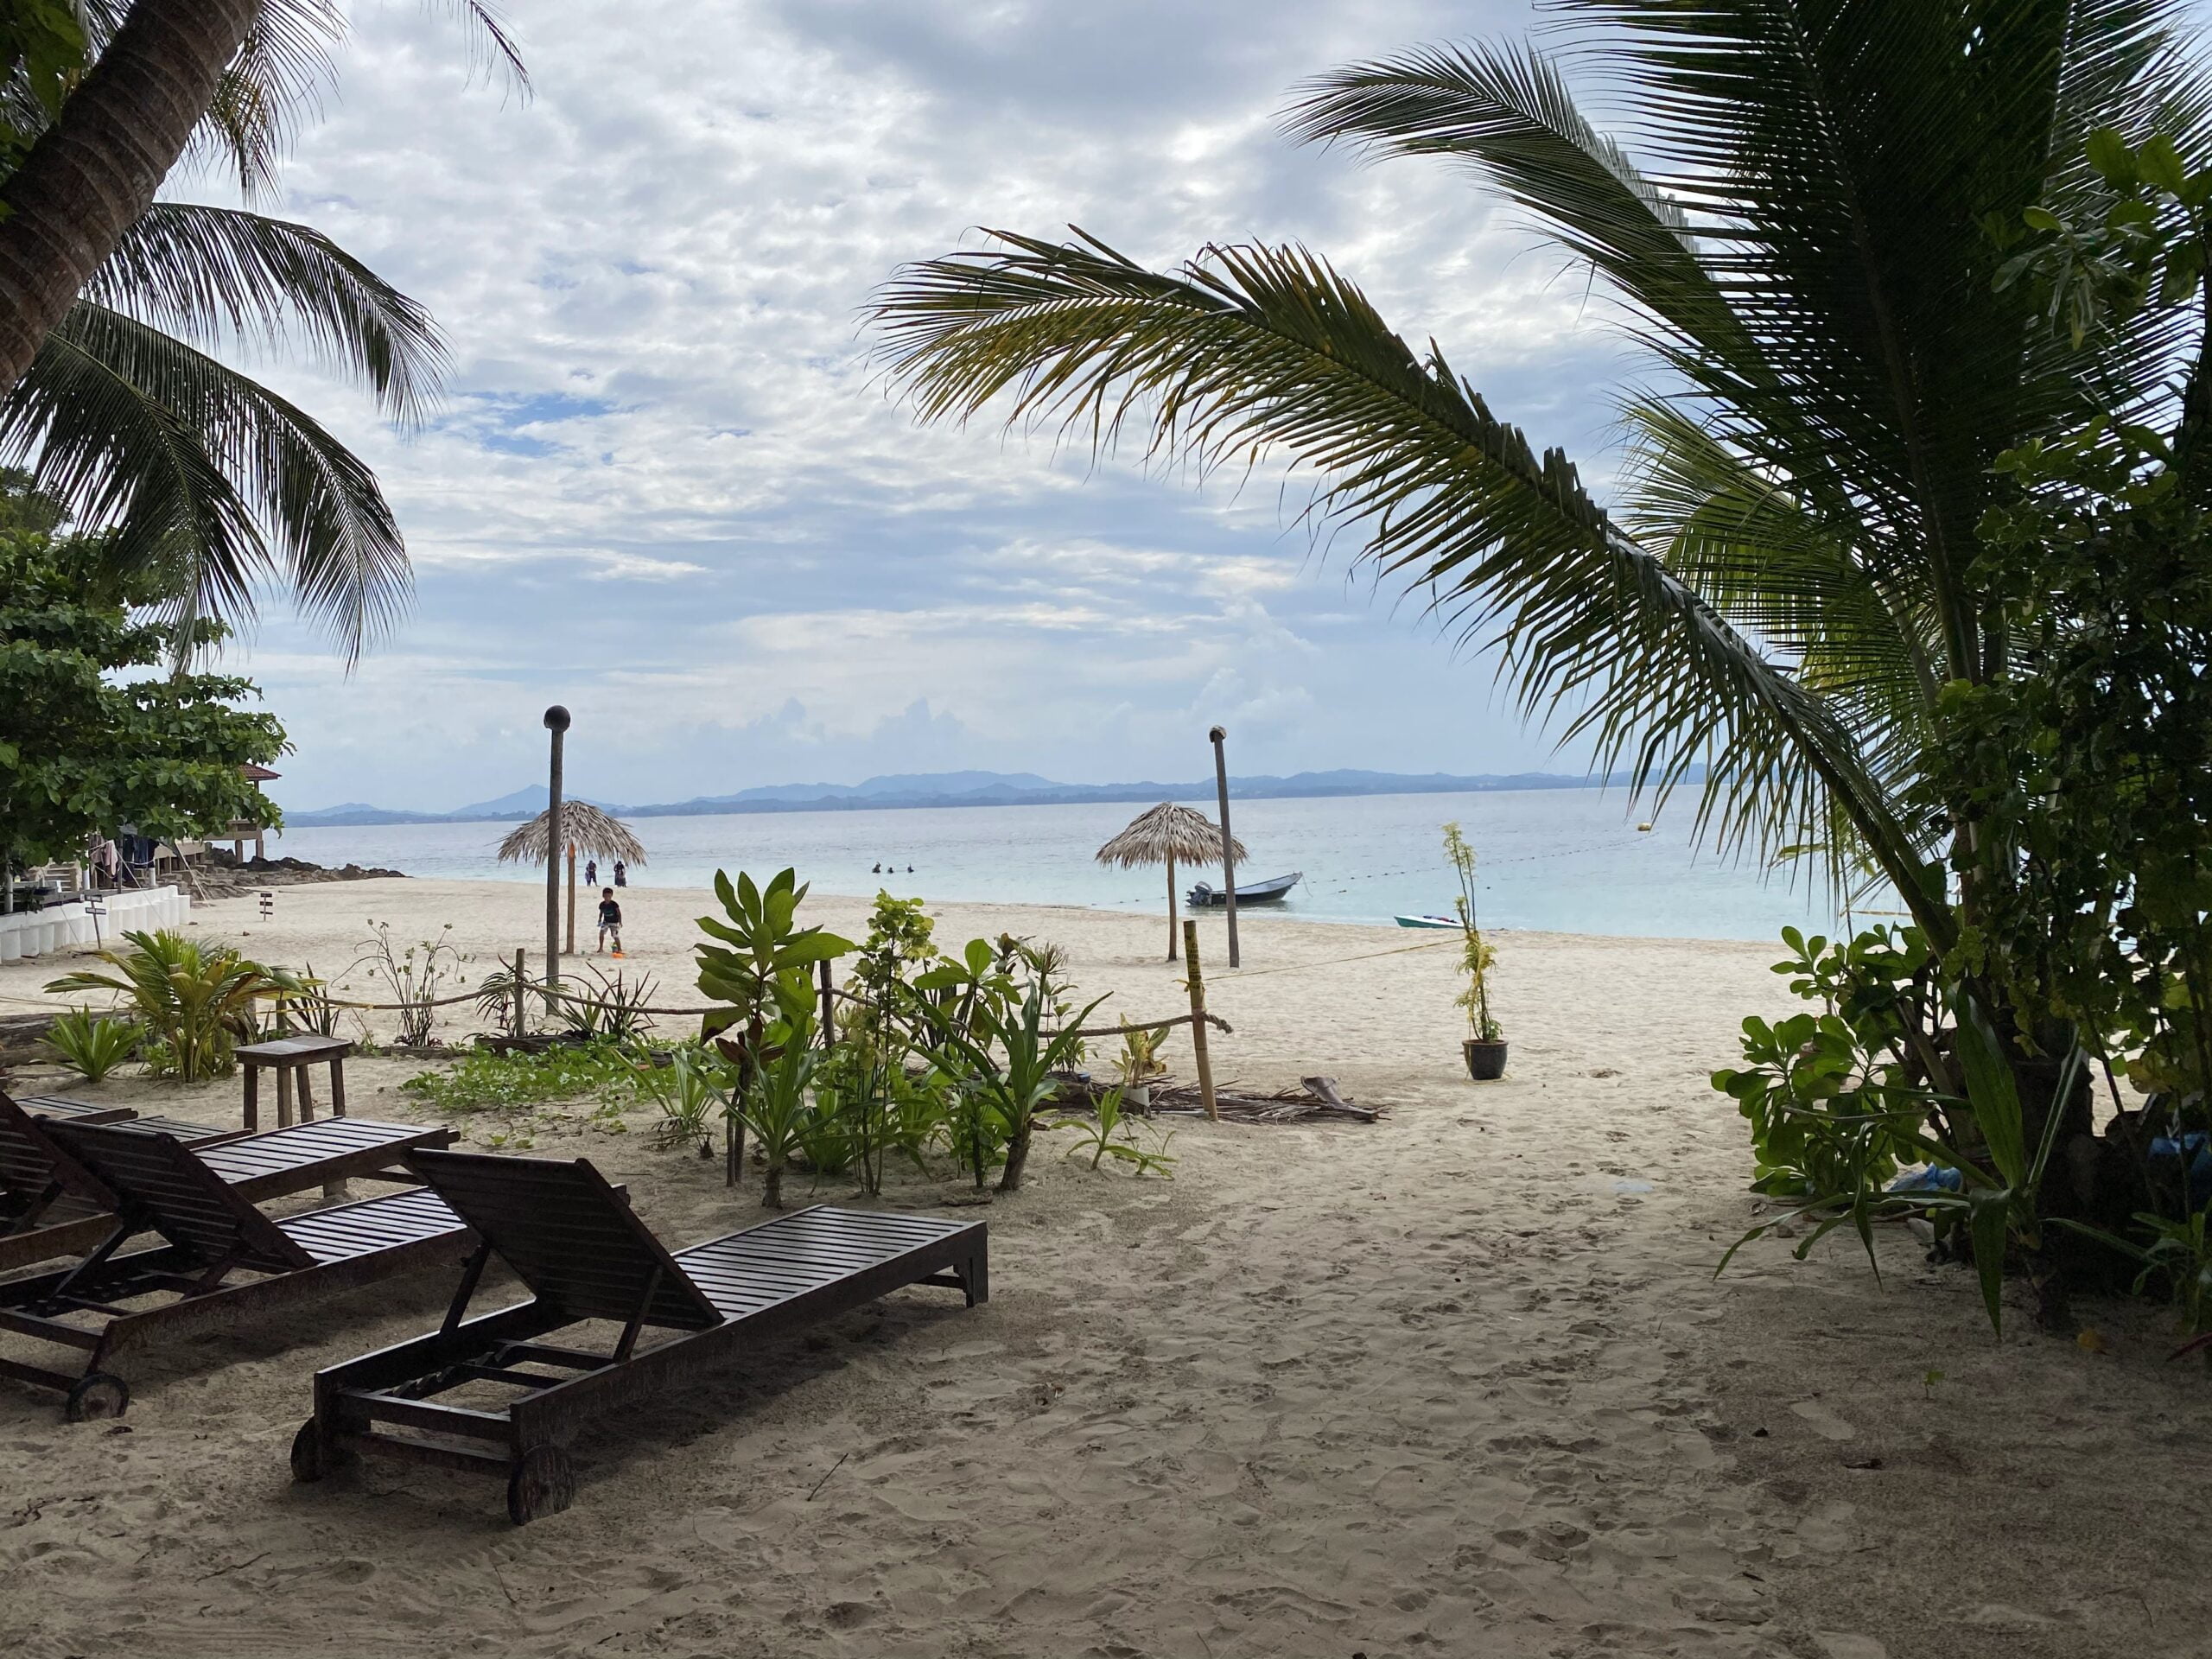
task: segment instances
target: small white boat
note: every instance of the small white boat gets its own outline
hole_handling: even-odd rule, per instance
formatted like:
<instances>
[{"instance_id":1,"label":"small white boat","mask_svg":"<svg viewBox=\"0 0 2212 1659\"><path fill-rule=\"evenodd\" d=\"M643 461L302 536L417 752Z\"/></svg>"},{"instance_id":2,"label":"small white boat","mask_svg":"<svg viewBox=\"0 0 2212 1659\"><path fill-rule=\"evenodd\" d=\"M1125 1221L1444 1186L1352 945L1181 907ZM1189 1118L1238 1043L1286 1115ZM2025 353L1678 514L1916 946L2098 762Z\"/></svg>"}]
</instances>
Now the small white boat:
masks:
<instances>
[{"instance_id":1,"label":"small white boat","mask_svg":"<svg viewBox=\"0 0 2212 1659\"><path fill-rule=\"evenodd\" d=\"M1302 879L1302 873L1294 872L1288 874L1255 882L1238 881L1236 895L1239 906L1282 902L1294 885ZM1210 883L1201 882L1192 887L1185 894L1185 903L1192 908L1226 906L1227 897L1225 891L1215 889Z\"/></svg>"},{"instance_id":2,"label":"small white boat","mask_svg":"<svg viewBox=\"0 0 2212 1659\"><path fill-rule=\"evenodd\" d=\"M1418 915L1398 914L1395 918L1398 925L1403 928L1457 929L1461 925L1456 918L1430 914Z\"/></svg>"}]
</instances>

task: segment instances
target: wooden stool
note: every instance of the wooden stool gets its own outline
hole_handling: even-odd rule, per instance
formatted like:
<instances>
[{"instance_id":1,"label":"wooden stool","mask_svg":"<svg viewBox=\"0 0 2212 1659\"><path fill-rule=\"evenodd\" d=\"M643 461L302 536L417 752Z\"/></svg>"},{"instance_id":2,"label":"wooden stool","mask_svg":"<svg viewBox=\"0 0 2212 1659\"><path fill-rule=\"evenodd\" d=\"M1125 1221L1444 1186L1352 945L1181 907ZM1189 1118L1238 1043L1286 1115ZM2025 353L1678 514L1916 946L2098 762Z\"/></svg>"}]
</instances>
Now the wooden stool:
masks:
<instances>
[{"instance_id":1,"label":"wooden stool","mask_svg":"<svg viewBox=\"0 0 2212 1659\"><path fill-rule=\"evenodd\" d=\"M330 1108L332 1116L346 1116L343 1062L354 1046L346 1039L314 1034L297 1034L238 1047L234 1055L245 1070L244 1126L250 1133L258 1129L258 1076L261 1067L271 1068L276 1073L278 1127L289 1127L294 1122L294 1088L296 1082L299 1122L313 1121L314 1110L310 1084L310 1067L327 1060L330 1067Z\"/></svg>"}]
</instances>

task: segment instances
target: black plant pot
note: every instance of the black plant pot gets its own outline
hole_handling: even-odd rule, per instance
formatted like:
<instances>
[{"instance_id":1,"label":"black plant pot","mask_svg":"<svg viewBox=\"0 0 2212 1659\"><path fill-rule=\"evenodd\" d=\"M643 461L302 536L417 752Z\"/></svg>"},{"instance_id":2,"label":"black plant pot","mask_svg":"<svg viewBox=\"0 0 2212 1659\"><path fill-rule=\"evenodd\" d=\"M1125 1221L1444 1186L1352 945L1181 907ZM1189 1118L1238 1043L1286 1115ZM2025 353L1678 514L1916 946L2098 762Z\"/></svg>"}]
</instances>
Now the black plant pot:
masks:
<instances>
[{"instance_id":1,"label":"black plant pot","mask_svg":"<svg viewBox=\"0 0 2212 1659\"><path fill-rule=\"evenodd\" d=\"M1478 1082L1497 1080L1503 1076L1507 1063L1508 1044L1503 1040L1463 1039L1463 1052L1471 1077Z\"/></svg>"}]
</instances>

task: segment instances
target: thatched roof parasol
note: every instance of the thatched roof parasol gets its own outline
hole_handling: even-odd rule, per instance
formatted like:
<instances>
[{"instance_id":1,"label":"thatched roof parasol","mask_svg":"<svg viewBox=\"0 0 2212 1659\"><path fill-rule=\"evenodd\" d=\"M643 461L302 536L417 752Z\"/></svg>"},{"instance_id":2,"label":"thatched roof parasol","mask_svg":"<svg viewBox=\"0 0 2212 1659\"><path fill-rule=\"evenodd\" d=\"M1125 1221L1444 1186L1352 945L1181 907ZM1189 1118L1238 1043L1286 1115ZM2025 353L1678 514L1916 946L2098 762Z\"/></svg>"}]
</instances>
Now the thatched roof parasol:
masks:
<instances>
[{"instance_id":1,"label":"thatched roof parasol","mask_svg":"<svg viewBox=\"0 0 2212 1659\"><path fill-rule=\"evenodd\" d=\"M643 866L647 861L645 849L627 827L607 813L582 801L565 801L562 807L563 840L589 857L622 860L626 864ZM499 842L498 861L542 864L548 855L549 810L518 826Z\"/></svg>"},{"instance_id":2,"label":"thatched roof parasol","mask_svg":"<svg viewBox=\"0 0 2212 1659\"><path fill-rule=\"evenodd\" d=\"M1166 867L1169 914L1169 961L1177 958L1175 863L1204 863L1221 857L1222 835L1219 827L1204 815L1188 807L1165 803L1147 810L1097 850L1096 861L1125 868L1164 863ZM1241 864L1247 857L1242 843L1232 842L1234 860Z\"/></svg>"}]
</instances>

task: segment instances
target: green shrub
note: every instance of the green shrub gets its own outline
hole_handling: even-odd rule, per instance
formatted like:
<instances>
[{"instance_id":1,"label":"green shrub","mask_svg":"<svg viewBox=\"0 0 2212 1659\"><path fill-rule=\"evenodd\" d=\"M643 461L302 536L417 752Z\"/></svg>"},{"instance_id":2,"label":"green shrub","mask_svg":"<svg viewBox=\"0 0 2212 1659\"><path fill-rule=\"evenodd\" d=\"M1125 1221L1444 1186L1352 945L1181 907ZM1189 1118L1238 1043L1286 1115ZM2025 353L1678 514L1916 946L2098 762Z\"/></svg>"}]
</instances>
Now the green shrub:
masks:
<instances>
[{"instance_id":1,"label":"green shrub","mask_svg":"<svg viewBox=\"0 0 2212 1659\"><path fill-rule=\"evenodd\" d=\"M148 1062L157 1073L172 1072L187 1084L229 1074L233 1068L232 1052L238 1040L250 1040L257 1025L256 1000L279 988L264 968L225 945L205 945L165 930L125 933L130 951L101 950L99 958L122 970L122 977L83 969L48 982L47 990L57 994L105 988L128 998L149 1040Z\"/></svg>"},{"instance_id":2,"label":"green shrub","mask_svg":"<svg viewBox=\"0 0 2212 1659\"><path fill-rule=\"evenodd\" d=\"M596 1095L601 1113L615 1116L637 1100L641 1071L635 1060L616 1044L560 1045L537 1054L496 1054L488 1050L473 1050L456 1065L423 1071L404 1082L402 1088L445 1113L512 1112L556 1101Z\"/></svg>"},{"instance_id":3,"label":"green shrub","mask_svg":"<svg viewBox=\"0 0 2212 1659\"><path fill-rule=\"evenodd\" d=\"M60 1059L94 1084L103 1081L111 1072L138 1052L143 1035L135 1021L94 1014L89 1008L76 1007L55 1018L45 1045Z\"/></svg>"}]
</instances>

